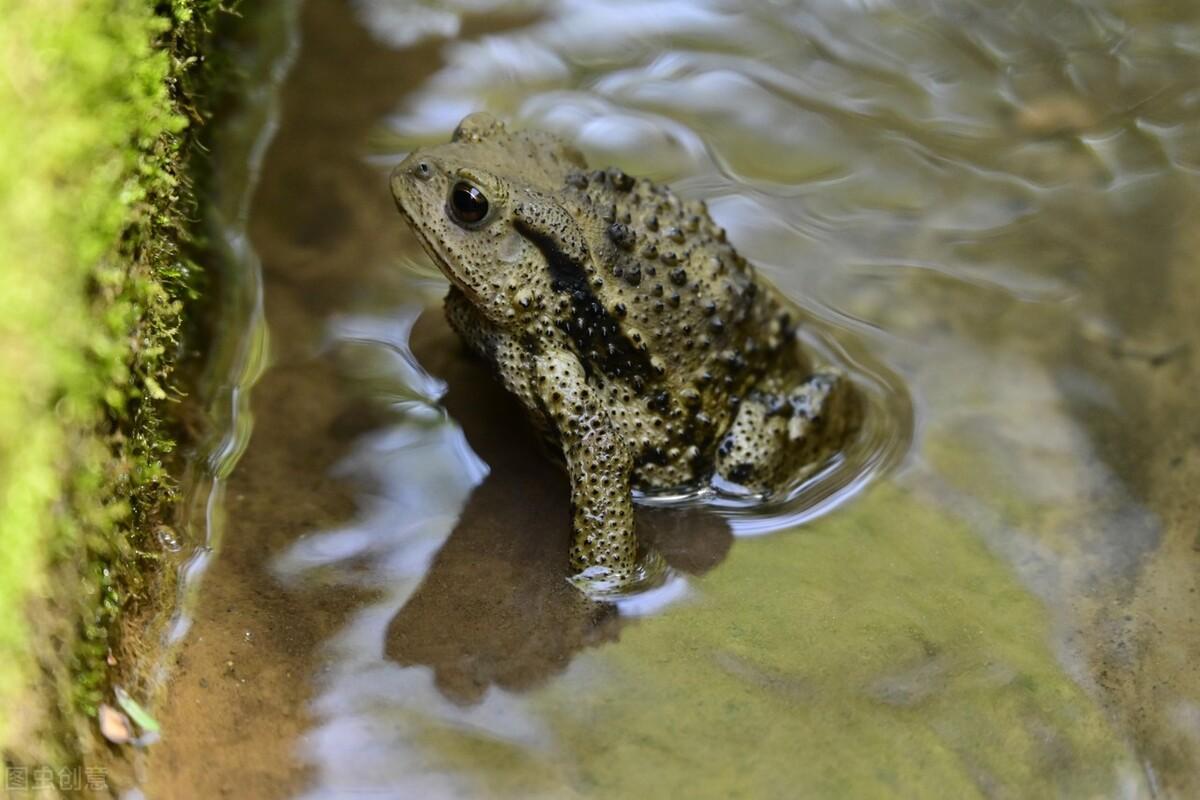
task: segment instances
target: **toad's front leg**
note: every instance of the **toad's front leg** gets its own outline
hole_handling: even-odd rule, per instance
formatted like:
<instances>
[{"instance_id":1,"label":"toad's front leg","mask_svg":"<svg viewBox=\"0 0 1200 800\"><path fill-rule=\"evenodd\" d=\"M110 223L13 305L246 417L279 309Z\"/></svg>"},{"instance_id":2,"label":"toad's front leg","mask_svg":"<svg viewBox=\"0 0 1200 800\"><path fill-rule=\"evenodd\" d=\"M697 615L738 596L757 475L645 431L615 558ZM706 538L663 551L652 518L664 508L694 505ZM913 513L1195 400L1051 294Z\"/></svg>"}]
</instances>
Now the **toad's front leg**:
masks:
<instances>
[{"instance_id":1,"label":"toad's front leg","mask_svg":"<svg viewBox=\"0 0 1200 800\"><path fill-rule=\"evenodd\" d=\"M552 418L562 446L571 484L573 519L571 566L586 583L601 587L617 587L630 583L636 572L638 548L634 532L630 482L632 470L632 457L626 444L617 434L600 401L600 394L590 385L579 361L572 355L564 353L539 357L537 364L538 393L545 409Z\"/></svg>"}]
</instances>

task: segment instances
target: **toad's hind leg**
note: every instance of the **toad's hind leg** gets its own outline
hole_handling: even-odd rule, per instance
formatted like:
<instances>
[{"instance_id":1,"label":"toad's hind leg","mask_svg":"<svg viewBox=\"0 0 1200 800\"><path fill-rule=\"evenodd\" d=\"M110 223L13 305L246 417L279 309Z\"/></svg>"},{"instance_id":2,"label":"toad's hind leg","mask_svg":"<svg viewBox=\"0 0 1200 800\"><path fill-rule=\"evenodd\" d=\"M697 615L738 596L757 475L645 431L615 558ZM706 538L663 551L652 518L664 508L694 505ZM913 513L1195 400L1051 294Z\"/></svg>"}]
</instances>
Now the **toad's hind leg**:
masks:
<instances>
[{"instance_id":1,"label":"toad's hind leg","mask_svg":"<svg viewBox=\"0 0 1200 800\"><path fill-rule=\"evenodd\" d=\"M851 383L838 371L822 371L811 376L798 386L789 387L770 381L744 399L730 428L718 447L716 470L719 481L750 494L770 495L784 488L842 448L859 426L861 418L860 400Z\"/></svg>"}]
</instances>

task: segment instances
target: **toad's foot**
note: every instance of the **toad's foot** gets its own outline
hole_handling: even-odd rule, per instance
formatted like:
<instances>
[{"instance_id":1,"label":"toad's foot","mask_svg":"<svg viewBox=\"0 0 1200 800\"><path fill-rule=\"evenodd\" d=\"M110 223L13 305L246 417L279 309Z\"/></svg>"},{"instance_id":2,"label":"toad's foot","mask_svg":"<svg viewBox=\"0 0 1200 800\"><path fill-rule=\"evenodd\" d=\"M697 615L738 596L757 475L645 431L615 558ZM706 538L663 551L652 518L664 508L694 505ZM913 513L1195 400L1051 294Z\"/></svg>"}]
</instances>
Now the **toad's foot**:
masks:
<instances>
[{"instance_id":1,"label":"toad's foot","mask_svg":"<svg viewBox=\"0 0 1200 800\"><path fill-rule=\"evenodd\" d=\"M751 393L741 404L734 422L719 446L716 461L716 484L749 494L768 496L791 484L808 469L817 468L844 445L861 423L861 402L850 381L838 371L828 370L814 374L797 387L775 391L771 385Z\"/></svg>"}]
</instances>

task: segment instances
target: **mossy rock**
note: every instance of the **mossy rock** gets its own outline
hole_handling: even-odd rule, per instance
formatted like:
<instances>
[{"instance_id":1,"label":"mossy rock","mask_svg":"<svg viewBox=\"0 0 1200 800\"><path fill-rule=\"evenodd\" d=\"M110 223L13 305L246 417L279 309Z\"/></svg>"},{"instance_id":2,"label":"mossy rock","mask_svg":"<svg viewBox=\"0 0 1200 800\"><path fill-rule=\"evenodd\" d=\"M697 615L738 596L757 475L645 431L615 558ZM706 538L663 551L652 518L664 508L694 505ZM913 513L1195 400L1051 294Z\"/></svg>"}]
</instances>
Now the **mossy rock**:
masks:
<instances>
[{"instance_id":1,"label":"mossy rock","mask_svg":"<svg viewBox=\"0 0 1200 800\"><path fill-rule=\"evenodd\" d=\"M9 763L60 765L77 761L86 749L96 708L107 689L121 620L154 585L156 560L148 532L174 491L165 466L176 443L165 417L186 307L196 296L199 272L194 262L198 133L207 115L216 72L205 58L217 25L230 11L214 0L181 0L156 5L112 0L46 4L0 0L0 57L6 78L0 87L0 294L0 551L0 747Z\"/></svg>"}]
</instances>

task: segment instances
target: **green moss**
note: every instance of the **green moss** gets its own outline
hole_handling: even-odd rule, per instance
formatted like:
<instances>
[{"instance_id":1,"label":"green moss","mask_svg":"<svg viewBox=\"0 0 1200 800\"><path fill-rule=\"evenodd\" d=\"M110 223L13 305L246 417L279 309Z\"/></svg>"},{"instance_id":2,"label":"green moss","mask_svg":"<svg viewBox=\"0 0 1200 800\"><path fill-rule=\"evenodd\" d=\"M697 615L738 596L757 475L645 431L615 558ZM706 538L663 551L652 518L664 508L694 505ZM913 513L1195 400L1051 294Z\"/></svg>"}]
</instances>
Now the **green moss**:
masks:
<instances>
[{"instance_id":1,"label":"green moss","mask_svg":"<svg viewBox=\"0 0 1200 800\"><path fill-rule=\"evenodd\" d=\"M221 8L212 0L182 0L158 5L127 1L39 3L0 0L0 190L0 404L0 653L0 708L19 712L0 715L0 745L10 757L69 757L78 750L73 721L79 712L92 712L106 687L107 659L118 618L145 585L153 550L146 546L147 529L173 490L164 465L174 445L163 420L179 343L182 308L193 295L197 270L187 255L190 222L197 212L188 169L209 75L200 58Z\"/></svg>"}]
</instances>

